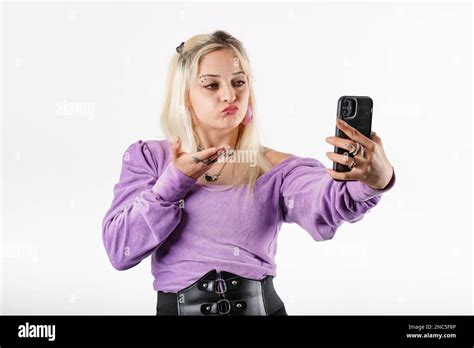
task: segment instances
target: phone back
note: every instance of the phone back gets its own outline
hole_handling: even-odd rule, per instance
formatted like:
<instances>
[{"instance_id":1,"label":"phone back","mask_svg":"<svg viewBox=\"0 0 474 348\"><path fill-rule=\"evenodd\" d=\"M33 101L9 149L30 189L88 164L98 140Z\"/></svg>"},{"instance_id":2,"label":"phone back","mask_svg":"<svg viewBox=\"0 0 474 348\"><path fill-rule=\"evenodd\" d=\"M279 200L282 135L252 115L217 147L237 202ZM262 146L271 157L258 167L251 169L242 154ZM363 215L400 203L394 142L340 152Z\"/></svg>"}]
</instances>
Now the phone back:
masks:
<instances>
[{"instance_id":1,"label":"phone back","mask_svg":"<svg viewBox=\"0 0 474 348\"><path fill-rule=\"evenodd\" d=\"M337 118L341 119L348 123L351 126L355 128L364 135L370 139L371 137L372 112L373 108L373 102L371 98L367 96L343 96L338 99L337 114ZM333 161L333 169L338 172L346 172L351 170L347 166ZM347 135L338 128L336 126L335 134L337 137L349 139ZM342 155L349 150L343 148L339 148L335 145L334 152ZM349 153L350 158L354 156Z\"/></svg>"}]
</instances>

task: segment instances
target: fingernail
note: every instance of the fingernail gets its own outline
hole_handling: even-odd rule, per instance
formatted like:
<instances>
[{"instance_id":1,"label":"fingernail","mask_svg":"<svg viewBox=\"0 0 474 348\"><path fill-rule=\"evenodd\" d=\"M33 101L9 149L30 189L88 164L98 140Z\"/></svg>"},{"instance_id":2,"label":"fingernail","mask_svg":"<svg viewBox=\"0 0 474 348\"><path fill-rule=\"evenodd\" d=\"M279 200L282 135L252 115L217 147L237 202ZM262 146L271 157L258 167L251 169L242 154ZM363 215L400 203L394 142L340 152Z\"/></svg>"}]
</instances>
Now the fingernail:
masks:
<instances>
[{"instance_id":1,"label":"fingernail","mask_svg":"<svg viewBox=\"0 0 474 348\"><path fill-rule=\"evenodd\" d=\"M325 139L328 143L330 139L330 137L328 137Z\"/></svg>"}]
</instances>

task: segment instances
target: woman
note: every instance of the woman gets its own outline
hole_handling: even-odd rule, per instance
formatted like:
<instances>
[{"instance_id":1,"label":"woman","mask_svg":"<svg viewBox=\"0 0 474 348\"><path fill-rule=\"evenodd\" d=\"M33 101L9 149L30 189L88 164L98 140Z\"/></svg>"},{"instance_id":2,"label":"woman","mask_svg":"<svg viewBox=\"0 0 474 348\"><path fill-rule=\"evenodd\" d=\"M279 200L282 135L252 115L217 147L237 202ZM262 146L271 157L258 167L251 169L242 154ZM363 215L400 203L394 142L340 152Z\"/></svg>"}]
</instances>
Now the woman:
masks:
<instances>
[{"instance_id":1,"label":"woman","mask_svg":"<svg viewBox=\"0 0 474 348\"><path fill-rule=\"evenodd\" d=\"M380 137L374 134L371 140L344 123L336 124L350 139L328 137L327 143L356 152L352 162L347 162L348 157L331 152L327 154L330 159L353 168L348 172L340 173L326 169L320 161L280 152L261 146L256 127L255 101L252 85L253 80L246 52L239 41L224 31L217 31L210 35L197 35L178 46L169 67L165 100L160 122L168 139L134 142L125 152L119 181L114 188L114 200L103 221L103 241L111 263L118 270L129 269L151 254L154 288L157 292L157 315L287 315L284 304L275 291L272 280L276 275L275 257L277 236L283 222L300 224L316 241L331 239L343 221L356 222L379 202L381 195L394 185L396 175L384 152ZM356 153L362 145L363 151Z\"/></svg>"}]
</instances>

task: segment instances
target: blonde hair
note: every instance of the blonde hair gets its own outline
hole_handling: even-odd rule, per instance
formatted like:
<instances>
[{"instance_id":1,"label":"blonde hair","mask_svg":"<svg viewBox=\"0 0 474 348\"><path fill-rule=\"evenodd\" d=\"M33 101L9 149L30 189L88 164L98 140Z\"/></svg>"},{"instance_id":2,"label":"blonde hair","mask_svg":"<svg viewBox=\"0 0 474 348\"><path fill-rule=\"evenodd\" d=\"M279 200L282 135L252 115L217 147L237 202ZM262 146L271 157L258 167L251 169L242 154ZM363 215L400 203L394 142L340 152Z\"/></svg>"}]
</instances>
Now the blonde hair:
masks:
<instances>
[{"instance_id":1,"label":"blonde hair","mask_svg":"<svg viewBox=\"0 0 474 348\"><path fill-rule=\"evenodd\" d=\"M181 137L182 151L190 153L197 152L198 140L193 128L193 122L186 108L191 84L197 76L199 64L206 55L211 52L224 49L231 49L240 62L242 69L248 78L249 98L249 105L253 111L252 120L246 125L240 124L236 150L246 150L255 154L256 166L245 166L237 180L232 186L243 184L248 185L248 192L252 192L259 176L273 167L264 156L264 148L260 143L256 122L256 109L253 87L253 76L246 52L241 42L225 31L218 30L211 34L200 34L193 36L185 42L180 54L177 50L169 64L166 81L164 101L161 113L161 127L166 137L170 142L174 142L177 136Z\"/></svg>"}]
</instances>

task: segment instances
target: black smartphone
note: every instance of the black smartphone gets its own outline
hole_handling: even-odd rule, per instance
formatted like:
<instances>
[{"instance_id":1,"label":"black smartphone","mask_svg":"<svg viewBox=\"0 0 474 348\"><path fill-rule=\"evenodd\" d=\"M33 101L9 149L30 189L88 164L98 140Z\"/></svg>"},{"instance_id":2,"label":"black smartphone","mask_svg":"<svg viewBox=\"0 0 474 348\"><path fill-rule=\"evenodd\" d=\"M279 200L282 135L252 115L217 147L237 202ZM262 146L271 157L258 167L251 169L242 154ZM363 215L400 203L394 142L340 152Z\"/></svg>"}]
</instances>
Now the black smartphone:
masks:
<instances>
[{"instance_id":1,"label":"black smartphone","mask_svg":"<svg viewBox=\"0 0 474 348\"><path fill-rule=\"evenodd\" d=\"M338 101L337 106L337 118L343 120L351 126L355 128L371 140L372 111L373 113L373 102L371 98L367 96L341 96ZM347 166L333 161L333 170L340 172L347 172L351 170ZM347 149L334 147L334 152L343 155L346 151L349 157L353 157ZM340 138L349 139L347 135L338 128L336 126L335 135Z\"/></svg>"}]
</instances>

